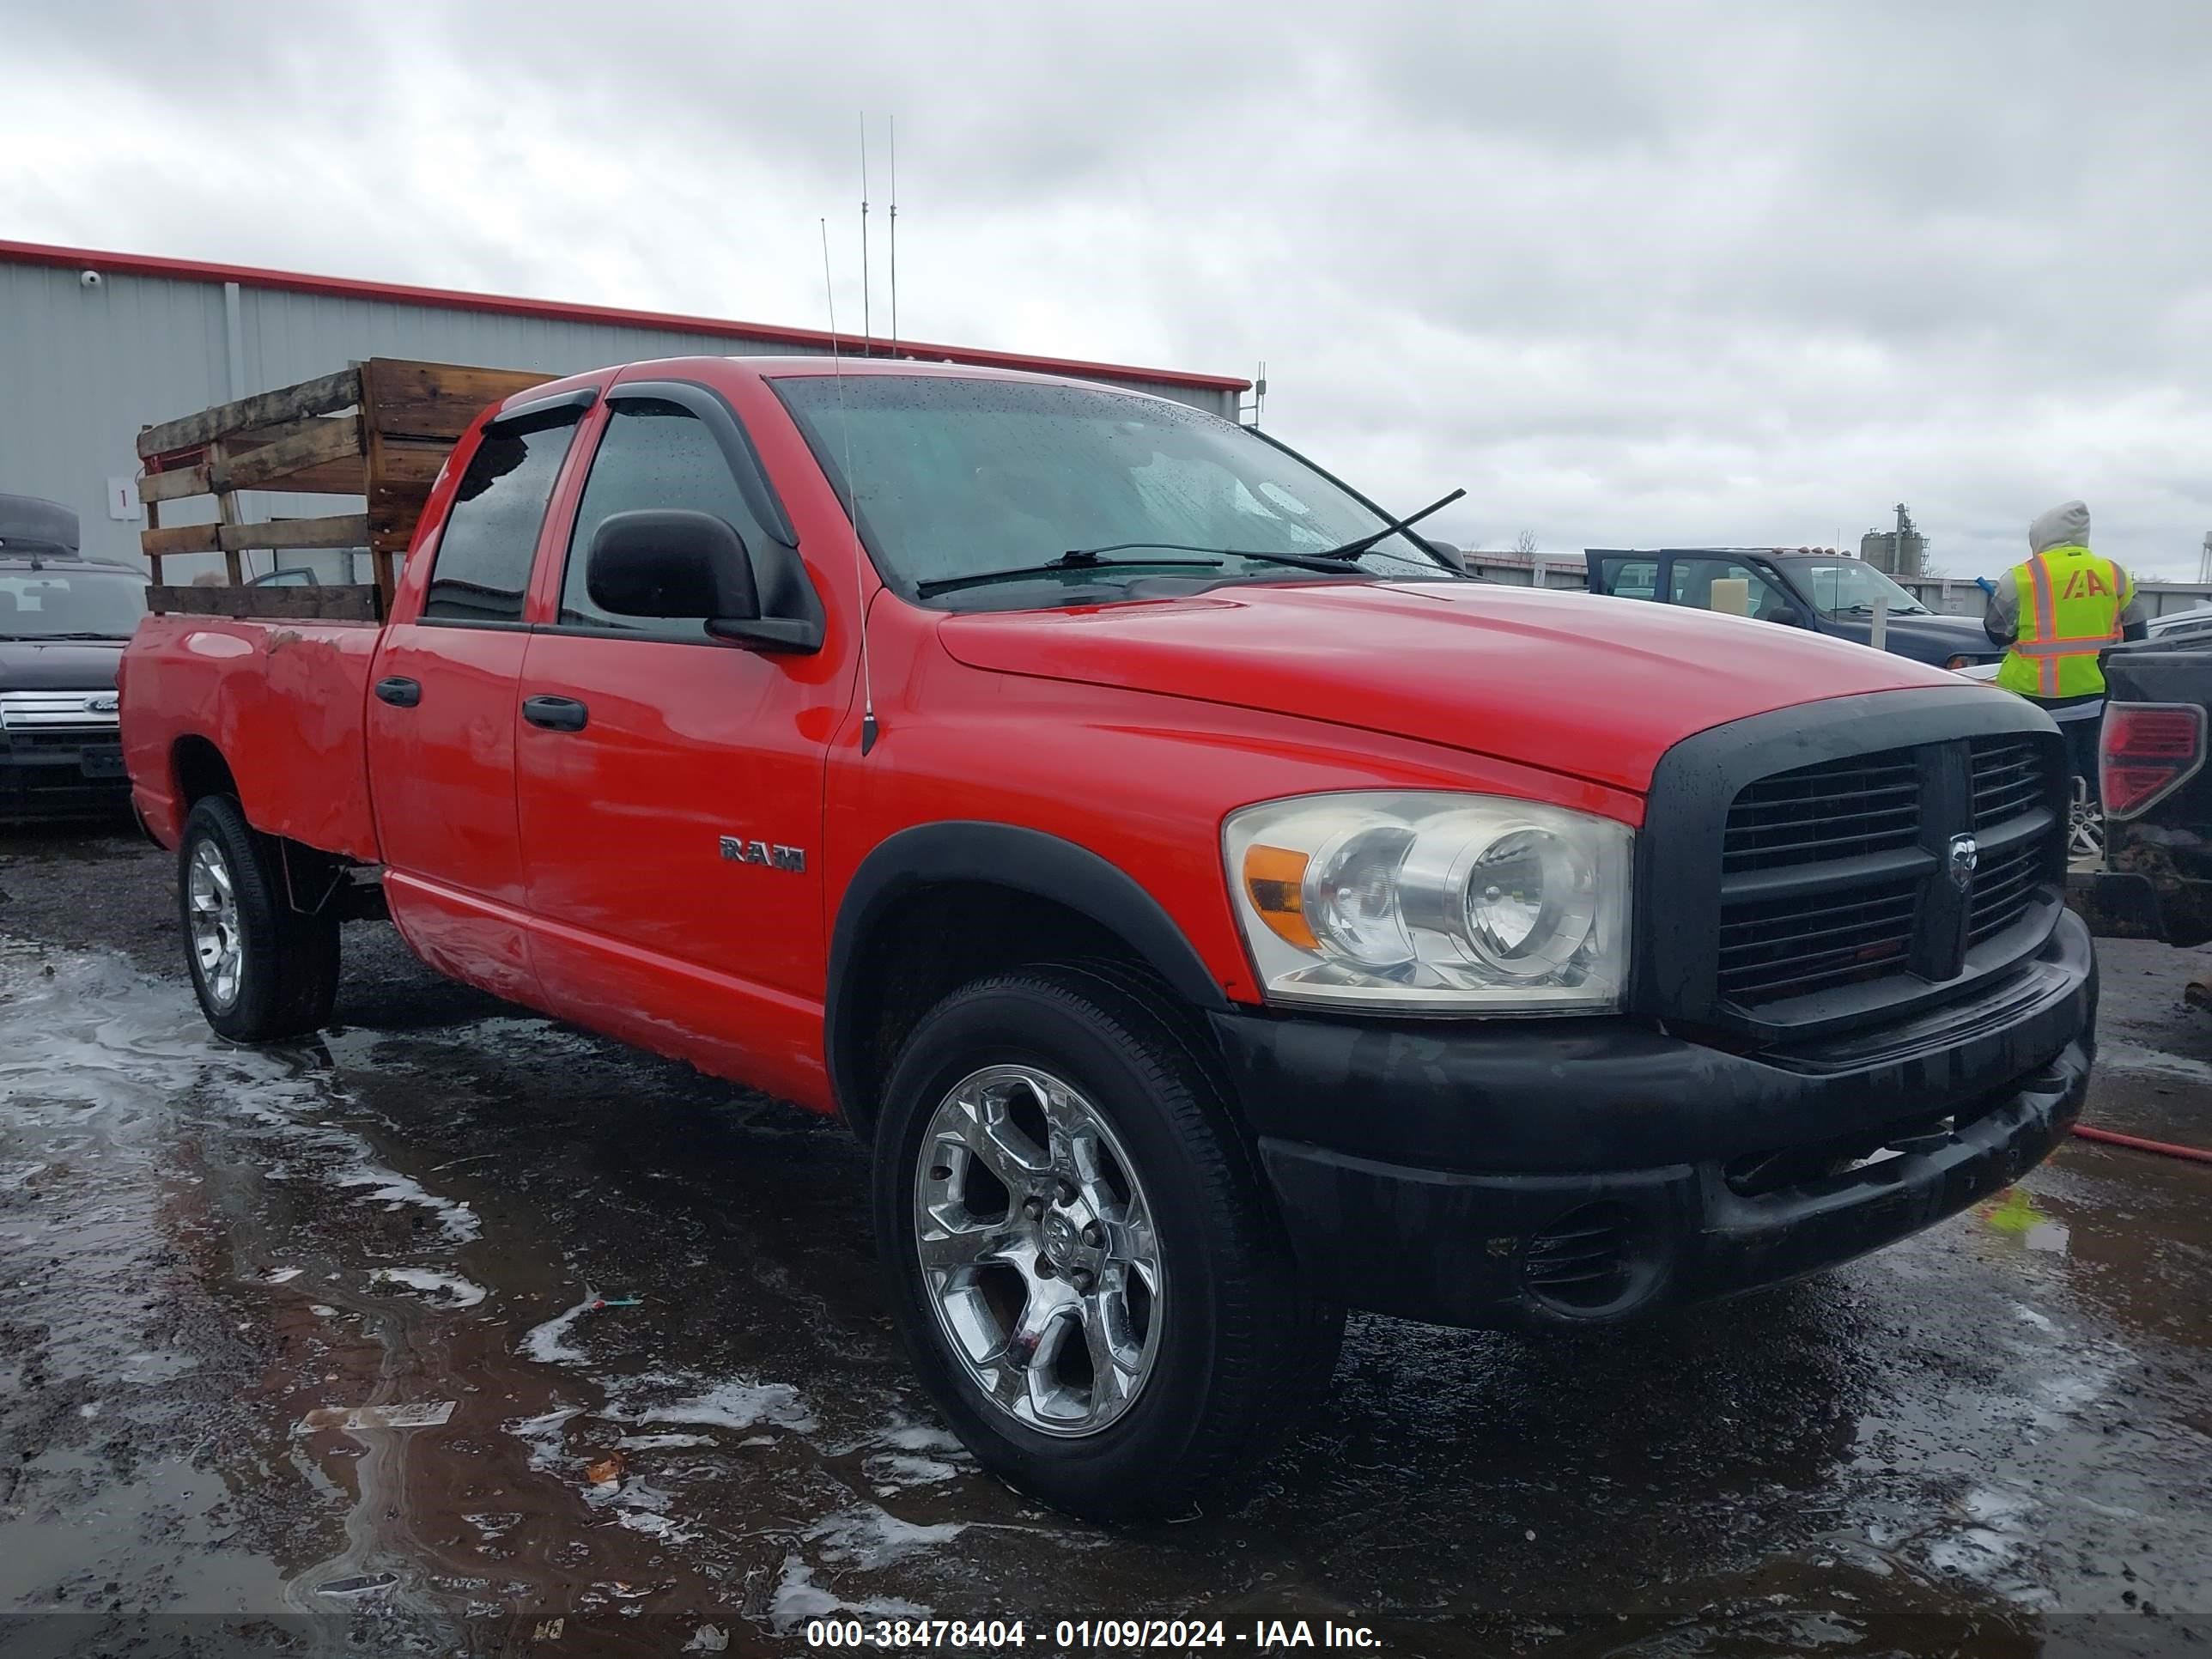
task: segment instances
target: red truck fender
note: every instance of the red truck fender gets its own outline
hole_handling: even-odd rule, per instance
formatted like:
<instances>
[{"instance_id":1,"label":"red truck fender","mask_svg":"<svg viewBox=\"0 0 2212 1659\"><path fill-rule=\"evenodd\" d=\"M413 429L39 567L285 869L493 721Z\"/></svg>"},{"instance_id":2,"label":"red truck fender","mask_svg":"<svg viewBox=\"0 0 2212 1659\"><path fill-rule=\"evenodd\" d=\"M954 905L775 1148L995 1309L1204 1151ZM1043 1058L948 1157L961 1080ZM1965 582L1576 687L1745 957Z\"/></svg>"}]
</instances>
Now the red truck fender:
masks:
<instances>
[{"instance_id":1,"label":"red truck fender","mask_svg":"<svg viewBox=\"0 0 2212 1659\"><path fill-rule=\"evenodd\" d=\"M1074 910L1121 941L1191 1007L1227 1010L1230 1002L1185 933L1164 907L1127 872L1085 847L1042 831L1002 823L955 820L909 827L885 839L866 856L842 894L831 935L824 1011L824 1048L832 1089L848 1119L864 1137L872 1133L880 1069L870 1060L869 1014L880 1006L880 988L894 968L901 943L890 920L902 902L927 886L970 882L1032 896Z\"/></svg>"}]
</instances>

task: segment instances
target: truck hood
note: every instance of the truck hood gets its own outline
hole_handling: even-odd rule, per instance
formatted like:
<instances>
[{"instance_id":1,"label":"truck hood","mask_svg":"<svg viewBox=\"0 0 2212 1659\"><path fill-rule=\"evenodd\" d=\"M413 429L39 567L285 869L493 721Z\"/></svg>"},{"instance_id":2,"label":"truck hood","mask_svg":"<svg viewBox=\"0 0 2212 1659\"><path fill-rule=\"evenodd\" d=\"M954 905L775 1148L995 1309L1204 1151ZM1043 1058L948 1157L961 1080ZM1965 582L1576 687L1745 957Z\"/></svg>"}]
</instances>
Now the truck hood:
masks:
<instances>
[{"instance_id":1,"label":"truck hood","mask_svg":"<svg viewBox=\"0 0 2212 1659\"><path fill-rule=\"evenodd\" d=\"M100 690L112 688L125 640L112 641L0 641L0 691L18 690Z\"/></svg>"},{"instance_id":2,"label":"truck hood","mask_svg":"<svg viewBox=\"0 0 2212 1659\"><path fill-rule=\"evenodd\" d=\"M1642 793L1664 750L1691 733L1759 713L1842 695L1932 685L1952 685L1962 697L1991 694L1955 677L1860 646L1766 623L1626 599L1474 583L1237 584L1186 597L1088 609L954 615L939 625L940 641L954 659L981 670L1127 689L1271 712L1413 738Z\"/></svg>"}]
</instances>

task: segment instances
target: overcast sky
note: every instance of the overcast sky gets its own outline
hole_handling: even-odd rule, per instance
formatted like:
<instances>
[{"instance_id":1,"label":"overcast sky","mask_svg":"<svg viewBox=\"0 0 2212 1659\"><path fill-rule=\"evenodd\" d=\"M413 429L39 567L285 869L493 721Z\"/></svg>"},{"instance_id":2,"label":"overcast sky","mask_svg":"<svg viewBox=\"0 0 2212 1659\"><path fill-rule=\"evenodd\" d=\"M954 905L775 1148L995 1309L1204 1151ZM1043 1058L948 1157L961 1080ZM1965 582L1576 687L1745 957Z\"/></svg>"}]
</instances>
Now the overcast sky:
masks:
<instances>
[{"instance_id":1,"label":"overcast sky","mask_svg":"<svg viewBox=\"0 0 2212 1659\"><path fill-rule=\"evenodd\" d=\"M961 343L1246 374L1267 361L1269 427L1395 505L1468 487L1437 533L1501 548L1524 530L1563 555L1590 544L1848 543L1906 500L1948 573L1987 573L2021 556L2028 518L2070 495L2090 501L2100 547L2147 573L2191 577L2212 516L2212 3L1876 3L1377 5L782 4L116 5L0 0L0 236L815 326L824 320L817 220L830 216L842 324L859 324L858 127L869 112L878 231L888 198L884 117L897 118L901 331ZM886 322L885 243L873 252L877 326Z\"/></svg>"}]
</instances>

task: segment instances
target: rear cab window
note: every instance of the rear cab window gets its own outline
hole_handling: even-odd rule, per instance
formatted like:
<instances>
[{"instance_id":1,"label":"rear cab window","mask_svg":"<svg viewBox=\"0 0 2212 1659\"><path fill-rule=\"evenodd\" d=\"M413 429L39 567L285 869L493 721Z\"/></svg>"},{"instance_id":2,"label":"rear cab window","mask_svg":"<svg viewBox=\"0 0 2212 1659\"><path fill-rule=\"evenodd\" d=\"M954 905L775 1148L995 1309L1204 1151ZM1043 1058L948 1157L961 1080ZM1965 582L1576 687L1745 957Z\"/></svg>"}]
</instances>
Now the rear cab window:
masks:
<instances>
[{"instance_id":1,"label":"rear cab window","mask_svg":"<svg viewBox=\"0 0 2212 1659\"><path fill-rule=\"evenodd\" d=\"M497 422L485 430L465 471L440 536L422 615L424 621L490 625L520 623L538 541L556 480L574 436L582 409L572 404L516 420Z\"/></svg>"},{"instance_id":2,"label":"rear cab window","mask_svg":"<svg viewBox=\"0 0 2212 1659\"><path fill-rule=\"evenodd\" d=\"M1597 562L1596 591L1608 595L1649 600L1658 597L1658 559L1655 556L1623 556L1601 557Z\"/></svg>"}]
</instances>

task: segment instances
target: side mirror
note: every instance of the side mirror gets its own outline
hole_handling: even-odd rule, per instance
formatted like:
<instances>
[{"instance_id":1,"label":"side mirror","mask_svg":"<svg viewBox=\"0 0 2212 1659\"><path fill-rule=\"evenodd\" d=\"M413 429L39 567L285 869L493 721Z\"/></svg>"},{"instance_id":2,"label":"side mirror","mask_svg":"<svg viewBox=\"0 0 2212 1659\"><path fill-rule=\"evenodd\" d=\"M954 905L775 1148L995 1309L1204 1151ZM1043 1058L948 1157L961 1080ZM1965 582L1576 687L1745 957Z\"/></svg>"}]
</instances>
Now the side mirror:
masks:
<instances>
[{"instance_id":1,"label":"side mirror","mask_svg":"<svg viewBox=\"0 0 2212 1659\"><path fill-rule=\"evenodd\" d=\"M715 622L757 620L761 612L752 564L741 537L727 521L709 514L684 510L647 509L615 514L601 522L586 557L586 590L594 605L616 616Z\"/></svg>"}]
</instances>

